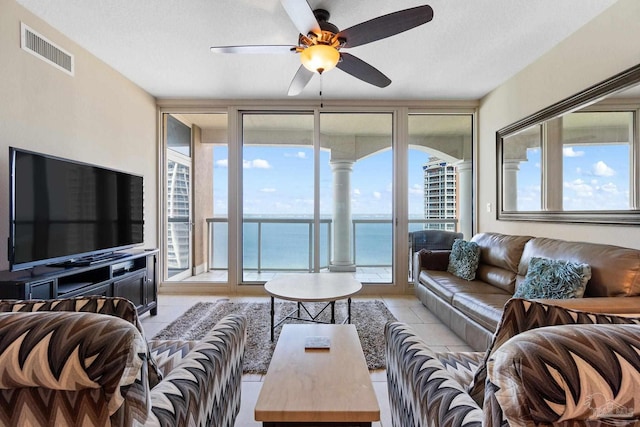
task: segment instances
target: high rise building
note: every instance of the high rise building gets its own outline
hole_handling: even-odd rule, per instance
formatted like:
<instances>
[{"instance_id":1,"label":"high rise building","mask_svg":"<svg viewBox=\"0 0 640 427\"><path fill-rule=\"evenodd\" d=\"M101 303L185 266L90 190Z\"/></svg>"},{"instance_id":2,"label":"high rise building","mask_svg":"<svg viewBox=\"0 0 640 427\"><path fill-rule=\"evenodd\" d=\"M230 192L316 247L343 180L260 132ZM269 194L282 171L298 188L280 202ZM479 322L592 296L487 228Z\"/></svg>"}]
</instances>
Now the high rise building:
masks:
<instances>
[{"instance_id":1,"label":"high rise building","mask_svg":"<svg viewBox=\"0 0 640 427\"><path fill-rule=\"evenodd\" d=\"M456 168L450 164L436 157L430 157L428 161L423 165L424 179L424 219L453 219L457 218L457 177ZM433 229L455 231L457 226L454 224L425 224L424 229Z\"/></svg>"},{"instance_id":2,"label":"high rise building","mask_svg":"<svg viewBox=\"0 0 640 427\"><path fill-rule=\"evenodd\" d=\"M167 168L167 215L168 219L167 230L167 265L171 276L171 271L175 270L179 271L188 268L189 252L189 235L190 231L189 222L189 168L184 166L177 162L169 161Z\"/></svg>"}]
</instances>

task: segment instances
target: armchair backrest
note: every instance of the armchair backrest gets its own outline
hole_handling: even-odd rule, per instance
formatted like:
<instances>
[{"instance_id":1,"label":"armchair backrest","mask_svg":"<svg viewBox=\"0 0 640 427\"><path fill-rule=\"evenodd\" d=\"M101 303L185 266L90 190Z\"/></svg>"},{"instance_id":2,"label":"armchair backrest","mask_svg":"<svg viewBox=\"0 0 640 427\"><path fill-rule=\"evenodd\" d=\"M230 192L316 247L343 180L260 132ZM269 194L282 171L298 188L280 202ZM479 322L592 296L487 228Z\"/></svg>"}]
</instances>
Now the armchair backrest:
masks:
<instances>
[{"instance_id":1,"label":"armchair backrest","mask_svg":"<svg viewBox=\"0 0 640 427\"><path fill-rule=\"evenodd\" d=\"M422 230L409 233L410 244L412 253L418 252L422 249L431 250L450 250L456 238L457 239L463 239L463 233L441 230Z\"/></svg>"},{"instance_id":2,"label":"armchair backrest","mask_svg":"<svg viewBox=\"0 0 640 427\"><path fill-rule=\"evenodd\" d=\"M43 300L0 300L0 313L7 312L81 312L102 314L120 318L132 324L145 339L144 331L138 317L137 310L133 303L125 298L117 297L91 296L82 296L80 297ZM147 349L148 380L151 389L160 382L162 378L162 374L155 361L149 354Z\"/></svg>"},{"instance_id":3,"label":"armchair backrest","mask_svg":"<svg viewBox=\"0 0 640 427\"><path fill-rule=\"evenodd\" d=\"M568 425L574 421L583 425L607 425L630 426L640 424L640 357L637 350L640 345L640 324L581 324L543 327L523 332L511 338L494 353L487 363L488 381L487 388L493 390L485 400L485 413L501 413L509 425L549 425L557 423ZM503 420L497 419L484 425L504 425Z\"/></svg>"},{"instance_id":4,"label":"armchair backrest","mask_svg":"<svg viewBox=\"0 0 640 427\"><path fill-rule=\"evenodd\" d=\"M59 426L76 425L104 425L119 426L142 425L146 421L150 408L150 391L147 377L146 342L135 326L129 322L113 316L91 313L42 311L44 312L5 312L0 314L0 397L4 403L0 407L0 425L54 425Z\"/></svg>"}]
</instances>

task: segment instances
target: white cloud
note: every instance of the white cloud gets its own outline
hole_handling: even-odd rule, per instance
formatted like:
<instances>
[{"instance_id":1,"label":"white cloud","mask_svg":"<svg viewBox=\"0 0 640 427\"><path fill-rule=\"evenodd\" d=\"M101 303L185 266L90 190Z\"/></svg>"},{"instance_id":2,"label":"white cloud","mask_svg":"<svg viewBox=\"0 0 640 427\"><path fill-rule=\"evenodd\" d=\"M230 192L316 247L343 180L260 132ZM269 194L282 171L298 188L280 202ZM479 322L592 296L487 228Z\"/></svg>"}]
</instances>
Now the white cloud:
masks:
<instances>
[{"instance_id":1,"label":"white cloud","mask_svg":"<svg viewBox=\"0 0 640 427\"><path fill-rule=\"evenodd\" d=\"M382 195L380 192L376 191L373 192L373 197L378 200L381 199Z\"/></svg>"},{"instance_id":2,"label":"white cloud","mask_svg":"<svg viewBox=\"0 0 640 427\"><path fill-rule=\"evenodd\" d=\"M306 159L307 157L306 152L301 151L293 153L289 152L288 152L284 154L285 157L292 158Z\"/></svg>"},{"instance_id":3,"label":"white cloud","mask_svg":"<svg viewBox=\"0 0 640 427\"><path fill-rule=\"evenodd\" d=\"M259 169L269 169L272 167L267 160L259 159L256 159L252 160L243 160L243 168L246 169L254 168Z\"/></svg>"},{"instance_id":4,"label":"white cloud","mask_svg":"<svg viewBox=\"0 0 640 427\"><path fill-rule=\"evenodd\" d=\"M276 189L274 188L264 188L260 189L260 192L267 193L272 193L276 192Z\"/></svg>"},{"instance_id":5,"label":"white cloud","mask_svg":"<svg viewBox=\"0 0 640 427\"><path fill-rule=\"evenodd\" d=\"M583 151L574 151L573 147L568 146L570 147L567 147L563 148L563 155L566 157L579 157L584 156L585 152Z\"/></svg>"},{"instance_id":6,"label":"white cloud","mask_svg":"<svg viewBox=\"0 0 640 427\"><path fill-rule=\"evenodd\" d=\"M361 193L360 189L356 188L353 189L353 194L354 196L358 196L362 194Z\"/></svg>"},{"instance_id":7,"label":"white cloud","mask_svg":"<svg viewBox=\"0 0 640 427\"><path fill-rule=\"evenodd\" d=\"M615 194L618 193L618 189L616 185L614 183L608 182L610 183L605 184L600 187L602 191L609 193Z\"/></svg>"},{"instance_id":8,"label":"white cloud","mask_svg":"<svg viewBox=\"0 0 640 427\"><path fill-rule=\"evenodd\" d=\"M585 181L581 179L577 179L570 182L564 182L564 188L571 191L575 192L577 197L593 197L593 187L585 182Z\"/></svg>"},{"instance_id":9,"label":"white cloud","mask_svg":"<svg viewBox=\"0 0 640 427\"><path fill-rule=\"evenodd\" d=\"M217 161L216 160L215 165L216 167L227 168L228 166L228 159L222 159Z\"/></svg>"},{"instance_id":10,"label":"white cloud","mask_svg":"<svg viewBox=\"0 0 640 427\"><path fill-rule=\"evenodd\" d=\"M592 170L594 175L599 176L611 176L615 175L616 172L603 161L598 161L597 163L593 165Z\"/></svg>"}]
</instances>

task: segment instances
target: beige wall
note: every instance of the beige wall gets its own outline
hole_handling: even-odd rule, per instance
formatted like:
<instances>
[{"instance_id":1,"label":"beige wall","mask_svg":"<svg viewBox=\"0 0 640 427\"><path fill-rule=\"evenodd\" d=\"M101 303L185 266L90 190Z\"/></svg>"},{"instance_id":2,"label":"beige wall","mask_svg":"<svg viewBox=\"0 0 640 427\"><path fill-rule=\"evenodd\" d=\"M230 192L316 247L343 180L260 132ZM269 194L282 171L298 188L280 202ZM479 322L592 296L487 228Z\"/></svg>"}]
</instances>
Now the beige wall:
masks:
<instances>
[{"instance_id":1,"label":"beige wall","mask_svg":"<svg viewBox=\"0 0 640 427\"><path fill-rule=\"evenodd\" d=\"M495 212L496 202L496 148L495 132L503 127L603 80L640 62L640 0L620 0L602 14L573 34L553 49L481 100L479 111L479 152L477 156L479 166L478 199L478 231L494 231L515 234L525 234L574 240L584 240L640 248L640 227L607 226L497 221ZM489 202L493 208L491 214L485 209Z\"/></svg>"},{"instance_id":2,"label":"beige wall","mask_svg":"<svg viewBox=\"0 0 640 427\"><path fill-rule=\"evenodd\" d=\"M6 240L9 234L8 211L8 147L13 146L104 166L143 175L145 188L145 247L157 247L157 198L156 107L154 98L12 0L0 0L0 243L0 269L8 268ZM21 21L59 46L75 55L75 77L56 69L20 48L20 25Z\"/></svg>"}]
</instances>

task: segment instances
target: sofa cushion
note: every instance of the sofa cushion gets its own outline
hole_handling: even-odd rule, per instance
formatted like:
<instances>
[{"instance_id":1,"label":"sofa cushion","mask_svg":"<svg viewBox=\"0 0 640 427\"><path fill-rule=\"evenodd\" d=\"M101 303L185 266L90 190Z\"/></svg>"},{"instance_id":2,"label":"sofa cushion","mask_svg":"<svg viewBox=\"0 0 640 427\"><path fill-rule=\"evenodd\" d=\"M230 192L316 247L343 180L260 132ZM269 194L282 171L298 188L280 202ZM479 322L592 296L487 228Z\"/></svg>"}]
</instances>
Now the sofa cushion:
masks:
<instances>
[{"instance_id":1,"label":"sofa cushion","mask_svg":"<svg viewBox=\"0 0 640 427\"><path fill-rule=\"evenodd\" d=\"M481 258L480 263L499 267L514 273L518 272L518 267L525 245L533 237L529 236L507 235L497 233L478 233L470 240L476 242L480 246Z\"/></svg>"},{"instance_id":2,"label":"sofa cushion","mask_svg":"<svg viewBox=\"0 0 640 427\"><path fill-rule=\"evenodd\" d=\"M470 242L460 239L456 239L451 250L447 271L465 280L474 280L479 261L479 248L478 244L474 242Z\"/></svg>"},{"instance_id":3,"label":"sofa cushion","mask_svg":"<svg viewBox=\"0 0 640 427\"><path fill-rule=\"evenodd\" d=\"M480 264L476 272L476 279L487 283L511 295L514 293L516 287L515 282L516 275L511 271L495 266L484 264Z\"/></svg>"},{"instance_id":4,"label":"sofa cushion","mask_svg":"<svg viewBox=\"0 0 640 427\"><path fill-rule=\"evenodd\" d=\"M571 262L562 260L554 260L546 258L533 257L530 261L528 270L525 279L517 289L513 297L530 299L543 298L559 299L578 298L583 296L586 284L591 276L591 270L589 264Z\"/></svg>"},{"instance_id":5,"label":"sofa cushion","mask_svg":"<svg viewBox=\"0 0 640 427\"><path fill-rule=\"evenodd\" d=\"M609 245L579 242L570 242L556 239L544 238L533 238L526 243L518 269L518 274L524 277L527 272L529 263L532 257L542 257L554 259L561 259L574 262L585 263L591 266L591 277L586 286L584 297L640 296L640 250L632 249Z\"/></svg>"},{"instance_id":6,"label":"sofa cushion","mask_svg":"<svg viewBox=\"0 0 640 427\"><path fill-rule=\"evenodd\" d=\"M500 288L509 293L513 293L515 288L515 281L521 255L522 255L525 245L533 237L527 236L522 236L506 235L498 233L481 233L476 235L470 240L477 243L480 247L480 258L479 267L476 274L478 278Z\"/></svg>"},{"instance_id":7,"label":"sofa cushion","mask_svg":"<svg viewBox=\"0 0 640 427\"><path fill-rule=\"evenodd\" d=\"M487 329L495 331L502 315L504 306L512 296L506 293L493 294L464 292L460 292L453 295L452 305L466 315L480 324Z\"/></svg>"},{"instance_id":8,"label":"sofa cushion","mask_svg":"<svg viewBox=\"0 0 640 427\"><path fill-rule=\"evenodd\" d=\"M425 287L451 305L455 293L459 292L493 294L498 294L505 295L504 291L479 280L468 281L457 277L447 272L431 270L427 271L423 270L420 275L420 281Z\"/></svg>"}]
</instances>

